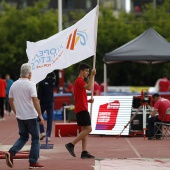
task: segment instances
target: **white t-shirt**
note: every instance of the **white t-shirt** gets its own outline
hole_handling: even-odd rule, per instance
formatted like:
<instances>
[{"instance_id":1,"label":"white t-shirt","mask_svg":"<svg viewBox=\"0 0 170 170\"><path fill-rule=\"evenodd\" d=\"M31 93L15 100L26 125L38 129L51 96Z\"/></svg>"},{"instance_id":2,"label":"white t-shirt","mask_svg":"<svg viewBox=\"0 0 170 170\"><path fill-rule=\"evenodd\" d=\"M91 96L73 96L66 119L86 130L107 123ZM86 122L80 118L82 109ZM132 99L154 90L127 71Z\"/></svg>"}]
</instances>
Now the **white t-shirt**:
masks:
<instances>
[{"instance_id":1,"label":"white t-shirt","mask_svg":"<svg viewBox=\"0 0 170 170\"><path fill-rule=\"evenodd\" d=\"M34 107L32 100L32 97L37 97L36 85L28 79L26 78L21 78L19 79L13 83L10 89L9 94L9 98L13 98L14 99L14 103L16 110L16 117L21 120L25 120L30 119L37 118L38 114Z\"/></svg>"}]
</instances>

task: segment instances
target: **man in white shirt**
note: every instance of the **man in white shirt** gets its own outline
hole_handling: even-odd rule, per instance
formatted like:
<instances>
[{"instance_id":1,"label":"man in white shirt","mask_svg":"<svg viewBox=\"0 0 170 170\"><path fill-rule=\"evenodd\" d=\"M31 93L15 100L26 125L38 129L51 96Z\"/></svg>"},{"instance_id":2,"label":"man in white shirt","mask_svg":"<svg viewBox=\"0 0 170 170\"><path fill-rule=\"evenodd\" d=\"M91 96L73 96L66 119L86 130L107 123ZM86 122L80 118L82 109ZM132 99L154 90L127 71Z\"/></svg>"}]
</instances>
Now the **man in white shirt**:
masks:
<instances>
[{"instance_id":1,"label":"man in white shirt","mask_svg":"<svg viewBox=\"0 0 170 170\"><path fill-rule=\"evenodd\" d=\"M32 82L30 81L31 77L31 65L28 63L26 63L21 66L20 75L21 78L14 82L11 87L9 93L9 103L12 109L16 116L18 124L20 137L19 138L15 143L9 150L9 151L5 153L7 165L12 168L13 166L13 158L16 154L17 152L21 150L28 140L29 138L29 134L31 134L31 147L29 157L29 167L30 169L35 168L43 168L44 166L39 164L37 161L39 157L40 146L39 135L39 123L37 118L39 117L40 124L44 124L44 120L42 116L38 98L37 97L36 85Z\"/></svg>"}]
</instances>

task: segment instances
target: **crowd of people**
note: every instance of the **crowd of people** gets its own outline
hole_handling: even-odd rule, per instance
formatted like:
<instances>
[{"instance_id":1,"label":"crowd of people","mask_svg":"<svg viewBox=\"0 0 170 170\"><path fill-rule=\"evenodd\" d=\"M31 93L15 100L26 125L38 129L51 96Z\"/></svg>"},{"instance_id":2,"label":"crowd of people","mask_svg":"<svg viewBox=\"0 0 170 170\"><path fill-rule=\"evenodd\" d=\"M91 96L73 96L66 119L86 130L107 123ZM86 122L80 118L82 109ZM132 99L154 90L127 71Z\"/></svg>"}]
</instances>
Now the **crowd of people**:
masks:
<instances>
[{"instance_id":1,"label":"crowd of people","mask_svg":"<svg viewBox=\"0 0 170 170\"><path fill-rule=\"evenodd\" d=\"M100 96L103 91L104 93L104 83L99 84L97 81L94 81L93 94L95 96ZM72 83L69 79L64 85L63 92L66 93L74 93L74 83Z\"/></svg>"},{"instance_id":2,"label":"crowd of people","mask_svg":"<svg viewBox=\"0 0 170 170\"><path fill-rule=\"evenodd\" d=\"M8 100L9 90L10 88L13 83L13 80L11 79L9 74L7 74L6 73L5 78L4 80L1 74L0 75L0 121L5 120L4 115L4 113L6 113L10 115L12 112L11 113L11 108L9 104L9 98Z\"/></svg>"}]
</instances>

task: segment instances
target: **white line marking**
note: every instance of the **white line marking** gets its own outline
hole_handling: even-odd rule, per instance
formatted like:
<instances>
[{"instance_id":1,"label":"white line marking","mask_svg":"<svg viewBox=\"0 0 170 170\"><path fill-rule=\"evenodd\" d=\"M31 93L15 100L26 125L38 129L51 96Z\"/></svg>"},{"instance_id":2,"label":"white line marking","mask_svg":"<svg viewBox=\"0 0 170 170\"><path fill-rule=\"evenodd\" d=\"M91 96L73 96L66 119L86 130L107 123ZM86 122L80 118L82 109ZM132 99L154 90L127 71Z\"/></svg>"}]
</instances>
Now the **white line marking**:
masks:
<instances>
[{"instance_id":1,"label":"white line marking","mask_svg":"<svg viewBox=\"0 0 170 170\"><path fill-rule=\"evenodd\" d=\"M127 138L125 138L127 142L130 146L137 156L139 158L141 158L140 154L139 154L135 148Z\"/></svg>"},{"instance_id":2,"label":"white line marking","mask_svg":"<svg viewBox=\"0 0 170 170\"><path fill-rule=\"evenodd\" d=\"M1 142L2 145L4 143L12 137L16 135L17 133L18 135L18 132L14 132L14 133L6 138L2 141ZM19 138L19 137L18 136L18 138Z\"/></svg>"}]
</instances>

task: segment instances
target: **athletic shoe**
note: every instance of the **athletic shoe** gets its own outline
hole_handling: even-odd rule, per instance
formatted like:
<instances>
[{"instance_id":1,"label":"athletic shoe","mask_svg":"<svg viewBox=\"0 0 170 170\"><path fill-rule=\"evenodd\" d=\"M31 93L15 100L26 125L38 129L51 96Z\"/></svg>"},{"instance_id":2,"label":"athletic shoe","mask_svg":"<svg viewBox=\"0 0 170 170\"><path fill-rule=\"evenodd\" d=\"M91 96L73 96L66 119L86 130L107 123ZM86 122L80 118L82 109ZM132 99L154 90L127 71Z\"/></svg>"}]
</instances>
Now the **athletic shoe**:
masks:
<instances>
[{"instance_id":1,"label":"athletic shoe","mask_svg":"<svg viewBox=\"0 0 170 170\"><path fill-rule=\"evenodd\" d=\"M81 156L82 159L92 158L96 158L88 152L86 151L82 151Z\"/></svg>"},{"instance_id":2,"label":"athletic shoe","mask_svg":"<svg viewBox=\"0 0 170 170\"><path fill-rule=\"evenodd\" d=\"M42 140L47 136L45 135L47 134L43 133L41 134L40 135L40 140Z\"/></svg>"},{"instance_id":3,"label":"athletic shoe","mask_svg":"<svg viewBox=\"0 0 170 170\"><path fill-rule=\"evenodd\" d=\"M11 167L12 169L13 165L13 157L12 153L8 151L8 152L5 153L6 161L7 166Z\"/></svg>"},{"instance_id":4,"label":"athletic shoe","mask_svg":"<svg viewBox=\"0 0 170 170\"><path fill-rule=\"evenodd\" d=\"M161 140L162 138L162 136L156 136L156 140Z\"/></svg>"},{"instance_id":5,"label":"athletic shoe","mask_svg":"<svg viewBox=\"0 0 170 170\"><path fill-rule=\"evenodd\" d=\"M74 145L71 143L69 143L65 145L66 148L73 157L77 157L76 156L74 152Z\"/></svg>"},{"instance_id":6,"label":"athletic shoe","mask_svg":"<svg viewBox=\"0 0 170 170\"><path fill-rule=\"evenodd\" d=\"M161 136L157 137L158 136L154 137L148 137L148 140L161 140L163 138Z\"/></svg>"},{"instance_id":7,"label":"athletic shoe","mask_svg":"<svg viewBox=\"0 0 170 170\"><path fill-rule=\"evenodd\" d=\"M44 166L39 164L40 163L30 163L29 165L29 169L40 168L44 168Z\"/></svg>"}]
</instances>

